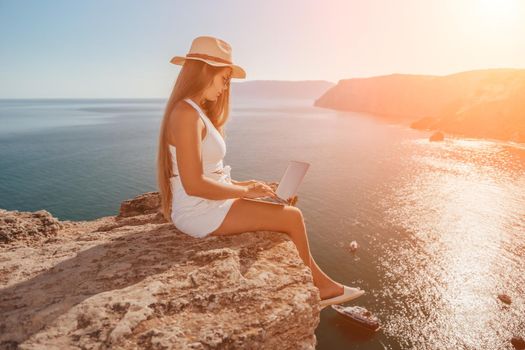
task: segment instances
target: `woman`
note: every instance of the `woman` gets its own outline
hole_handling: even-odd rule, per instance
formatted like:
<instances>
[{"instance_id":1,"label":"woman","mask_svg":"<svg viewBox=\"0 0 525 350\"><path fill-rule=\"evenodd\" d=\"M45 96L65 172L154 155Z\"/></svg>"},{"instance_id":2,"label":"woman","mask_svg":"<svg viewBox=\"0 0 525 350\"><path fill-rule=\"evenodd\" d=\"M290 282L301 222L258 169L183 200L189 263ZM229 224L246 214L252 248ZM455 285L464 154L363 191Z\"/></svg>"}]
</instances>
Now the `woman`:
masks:
<instances>
[{"instance_id":1,"label":"woman","mask_svg":"<svg viewBox=\"0 0 525 350\"><path fill-rule=\"evenodd\" d=\"M193 40L189 53L185 56L175 56L170 62L182 66L166 108L160 130L158 160L158 181L163 215L181 231L195 237L215 236L237 234L250 231L266 230L286 233L295 244L302 260L311 270L314 282L320 291L321 307L347 301L364 294L362 290L342 285L329 278L318 266L311 255L307 235L301 210L291 205L279 205L243 199L277 195L265 182L255 180L237 181L230 179L230 165L224 166L223 159L226 153L224 126L229 116L229 90L231 78L245 78L245 71L239 66L232 63L231 46L223 40L209 36L200 36Z\"/></svg>"}]
</instances>

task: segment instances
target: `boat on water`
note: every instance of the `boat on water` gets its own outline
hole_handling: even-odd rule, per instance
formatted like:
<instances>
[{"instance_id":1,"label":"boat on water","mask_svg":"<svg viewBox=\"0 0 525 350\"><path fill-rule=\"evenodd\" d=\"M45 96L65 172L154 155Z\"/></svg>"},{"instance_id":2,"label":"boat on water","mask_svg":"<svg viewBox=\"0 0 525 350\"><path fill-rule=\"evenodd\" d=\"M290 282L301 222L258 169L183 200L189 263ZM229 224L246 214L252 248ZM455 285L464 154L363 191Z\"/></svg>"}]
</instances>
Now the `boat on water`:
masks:
<instances>
[{"instance_id":1,"label":"boat on water","mask_svg":"<svg viewBox=\"0 0 525 350\"><path fill-rule=\"evenodd\" d=\"M371 331L377 331L381 328L379 319L375 316L369 311L365 308L360 306L349 306L345 307L341 305L335 304L330 306L340 314L344 316L355 324L361 327Z\"/></svg>"}]
</instances>

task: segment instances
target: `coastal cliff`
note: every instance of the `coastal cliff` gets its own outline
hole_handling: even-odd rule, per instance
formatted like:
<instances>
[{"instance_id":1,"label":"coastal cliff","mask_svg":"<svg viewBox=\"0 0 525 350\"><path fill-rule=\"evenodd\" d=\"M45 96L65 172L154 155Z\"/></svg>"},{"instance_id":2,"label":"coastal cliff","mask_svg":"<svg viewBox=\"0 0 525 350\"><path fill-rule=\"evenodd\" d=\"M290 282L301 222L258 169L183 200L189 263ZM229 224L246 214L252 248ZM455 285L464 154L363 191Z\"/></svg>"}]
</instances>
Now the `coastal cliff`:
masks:
<instances>
[{"instance_id":1,"label":"coastal cliff","mask_svg":"<svg viewBox=\"0 0 525 350\"><path fill-rule=\"evenodd\" d=\"M211 348L314 349L316 344L315 330L319 322L319 292L313 284L310 270L303 264L292 241L284 233L260 231L228 236L197 239L181 233L158 213L159 193L149 192L122 203L119 215L104 217L91 221L59 221L46 211L24 212L0 210L0 315L0 349L85 348L207 349Z\"/></svg>"},{"instance_id":2,"label":"coastal cliff","mask_svg":"<svg viewBox=\"0 0 525 350\"><path fill-rule=\"evenodd\" d=\"M337 85L329 90L314 102L315 106L334 109L370 113L390 121L410 124L413 128L424 130L437 130L467 137L495 139L518 142L525 142L525 69L488 69L470 71L444 76L397 74L375 77L340 80Z\"/></svg>"}]
</instances>

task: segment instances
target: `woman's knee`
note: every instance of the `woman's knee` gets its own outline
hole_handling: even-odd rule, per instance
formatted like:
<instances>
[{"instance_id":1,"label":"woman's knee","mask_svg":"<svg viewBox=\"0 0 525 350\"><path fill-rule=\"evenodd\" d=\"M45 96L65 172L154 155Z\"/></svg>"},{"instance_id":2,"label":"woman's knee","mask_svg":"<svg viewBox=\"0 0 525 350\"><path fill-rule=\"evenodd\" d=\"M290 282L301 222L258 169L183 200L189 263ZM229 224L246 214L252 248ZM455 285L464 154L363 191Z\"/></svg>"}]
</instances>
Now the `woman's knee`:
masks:
<instances>
[{"instance_id":1,"label":"woman's knee","mask_svg":"<svg viewBox=\"0 0 525 350\"><path fill-rule=\"evenodd\" d=\"M298 208L294 206L286 206L285 210L289 212L289 216L291 224L295 227L304 225L304 218L301 210Z\"/></svg>"}]
</instances>

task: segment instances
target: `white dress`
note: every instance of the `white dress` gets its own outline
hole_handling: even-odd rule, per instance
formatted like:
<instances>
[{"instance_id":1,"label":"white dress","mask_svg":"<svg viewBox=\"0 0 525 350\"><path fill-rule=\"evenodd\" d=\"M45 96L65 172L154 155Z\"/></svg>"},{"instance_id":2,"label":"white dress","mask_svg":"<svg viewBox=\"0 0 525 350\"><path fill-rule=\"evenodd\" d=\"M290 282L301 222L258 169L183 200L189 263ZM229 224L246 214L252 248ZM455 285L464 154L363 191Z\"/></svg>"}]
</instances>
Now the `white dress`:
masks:
<instances>
[{"instance_id":1,"label":"white dress","mask_svg":"<svg viewBox=\"0 0 525 350\"><path fill-rule=\"evenodd\" d=\"M195 196L188 195L183 188L178 171L176 153L176 147L169 144L173 166L173 174L177 175L170 178L173 197L171 218L176 228L184 233L197 238L203 238L220 226L229 210L235 199L231 198L220 200L213 200ZM226 147L225 142L220 133L198 105L192 100L188 98L184 100L196 109L204 123L207 131L201 145L203 169L205 176L223 183L231 183L230 172L231 168L229 165L223 166L223 159L226 153Z\"/></svg>"}]
</instances>

